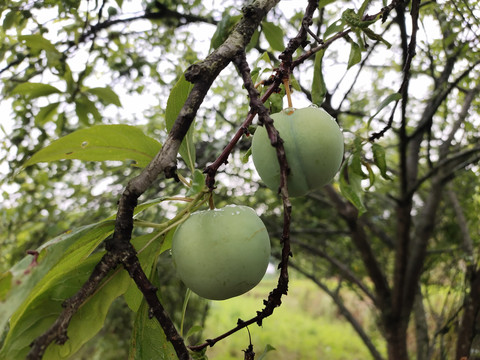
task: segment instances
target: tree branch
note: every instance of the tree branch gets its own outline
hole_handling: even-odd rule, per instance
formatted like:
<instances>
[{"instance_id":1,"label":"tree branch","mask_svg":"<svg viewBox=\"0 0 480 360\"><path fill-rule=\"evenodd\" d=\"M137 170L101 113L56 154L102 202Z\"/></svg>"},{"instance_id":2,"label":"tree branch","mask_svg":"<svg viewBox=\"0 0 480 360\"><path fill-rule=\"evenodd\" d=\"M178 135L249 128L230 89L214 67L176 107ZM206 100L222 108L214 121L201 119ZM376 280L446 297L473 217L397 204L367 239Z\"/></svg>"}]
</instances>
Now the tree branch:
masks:
<instances>
[{"instance_id":1,"label":"tree branch","mask_svg":"<svg viewBox=\"0 0 480 360\"><path fill-rule=\"evenodd\" d=\"M51 342L56 341L62 343L67 340L66 331L71 317L89 295L93 293L108 272L120 263L126 268L144 295L155 316L164 330L168 340L172 343L179 359L190 359L189 352L170 319L164 310L156 294L156 290L146 277L137 259L135 250L130 242L133 228L133 212L139 198L152 184L160 174L164 173L167 178L176 177L176 158L180 145L194 118L198 109L215 78L235 57L248 44L253 33L267 12L276 4L279 0L256 0L244 9L244 16L223 44L203 61L191 66L185 73L185 77L194 84L192 89L162 148L156 156L138 176L129 181L119 201L113 237L107 243L108 252L96 267L92 275L79 292L66 302L68 310L63 312L48 331L34 341L28 359L41 359L46 348Z\"/></svg>"},{"instance_id":2,"label":"tree branch","mask_svg":"<svg viewBox=\"0 0 480 360\"><path fill-rule=\"evenodd\" d=\"M341 261L331 256L322 250L317 247L312 246L304 242L297 240L292 239L292 243L296 244L305 249L309 253L322 258L326 260L337 269L342 276L353 284L357 286L360 290L378 306L377 300L373 293L368 288L355 274L348 266Z\"/></svg>"},{"instance_id":3,"label":"tree branch","mask_svg":"<svg viewBox=\"0 0 480 360\"><path fill-rule=\"evenodd\" d=\"M112 19L108 19L102 22L100 22L92 26L86 31L82 35L79 39L79 42L84 42L91 36L93 36L100 31L118 24L124 24L143 19L152 20L174 19L178 20L180 26L195 22L201 22L215 25L218 22L211 18L207 18L191 14L185 14L169 9L164 5L156 1L155 5L158 11L151 12L148 8L143 14L131 17Z\"/></svg>"},{"instance_id":4,"label":"tree branch","mask_svg":"<svg viewBox=\"0 0 480 360\"><path fill-rule=\"evenodd\" d=\"M391 292L386 278L380 266L366 237L363 224L360 223L357 210L348 202L344 201L333 187L329 185L324 187L328 196L329 196L341 217L345 220L350 230L350 232L353 242L360 254L367 271L375 286L376 297L377 301L375 302L381 311L387 309L388 301L390 300Z\"/></svg>"}]
</instances>

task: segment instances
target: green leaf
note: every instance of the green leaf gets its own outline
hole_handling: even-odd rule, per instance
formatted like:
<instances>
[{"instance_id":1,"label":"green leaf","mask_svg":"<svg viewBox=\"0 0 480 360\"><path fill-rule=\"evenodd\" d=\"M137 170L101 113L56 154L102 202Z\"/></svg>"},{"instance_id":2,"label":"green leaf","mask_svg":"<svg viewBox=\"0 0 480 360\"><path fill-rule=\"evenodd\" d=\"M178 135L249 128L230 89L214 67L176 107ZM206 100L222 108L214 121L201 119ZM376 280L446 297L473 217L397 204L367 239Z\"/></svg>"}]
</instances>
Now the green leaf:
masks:
<instances>
[{"instance_id":1,"label":"green leaf","mask_svg":"<svg viewBox=\"0 0 480 360\"><path fill-rule=\"evenodd\" d=\"M187 339L193 335L202 331L203 329L203 327L199 325L193 325L188 331L185 337Z\"/></svg>"},{"instance_id":2,"label":"green leaf","mask_svg":"<svg viewBox=\"0 0 480 360\"><path fill-rule=\"evenodd\" d=\"M353 66L360 62L362 58L360 46L355 42L351 40L350 45L351 43L351 48L348 62L348 66L347 69L349 69Z\"/></svg>"},{"instance_id":3,"label":"green leaf","mask_svg":"<svg viewBox=\"0 0 480 360\"><path fill-rule=\"evenodd\" d=\"M51 268L67 257L72 262L89 254L113 229L113 221L85 226L65 233L53 239L36 249L39 255L37 264L32 263L33 258L30 254L24 258L10 269L10 272L13 276L9 293L5 301L1 303L0 310L0 328L4 328L7 321L25 300L32 290L40 281Z\"/></svg>"},{"instance_id":4,"label":"green leaf","mask_svg":"<svg viewBox=\"0 0 480 360\"><path fill-rule=\"evenodd\" d=\"M57 113L57 109L60 103L59 102L55 102L47 105L41 108L35 117L35 124L38 126L42 126L53 119L53 118Z\"/></svg>"},{"instance_id":5,"label":"green leaf","mask_svg":"<svg viewBox=\"0 0 480 360\"><path fill-rule=\"evenodd\" d=\"M63 64L64 70L62 77L65 81L67 86L67 93L71 94L72 96L75 91L75 80L74 80L72 72L68 64L66 63Z\"/></svg>"},{"instance_id":6,"label":"green leaf","mask_svg":"<svg viewBox=\"0 0 480 360\"><path fill-rule=\"evenodd\" d=\"M102 122L102 116L99 112L94 102L90 101L84 94L75 100L77 117L78 116L80 121L86 125L89 125L88 114L92 114L96 122Z\"/></svg>"},{"instance_id":7,"label":"green leaf","mask_svg":"<svg viewBox=\"0 0 480 360\"><path fill-rule=\"evenodd\" d=\"M165 114L166 120L166 127L169 132L172 128L174 123L187 99L190 92L193 87L193 85L185 79L183 74L171 91L168 100ZM179 152L182 158L193 173L195 168L196 153L193 138L193 122L180 146Z\"/></svg>"},{"instance_id":8,"label":"green leaf","mask_svg":"<svg viewBox=\"0 0 480 360\"><path fill-rule=\"evenodd\" d=\"M0 358L11 359L23 359L30 349L30 343L49 328L63 310L62 304L64 300L74 295L90 275L93 268L99 261L103 254L97 253L84 261L80 264L49 273L41 283L41 290L29 297L29 304L21 316L15 318L15 325L11 326L3 347L0 353ZM120 267L108 276L102 285L82 306L77 313L73 316L68 328L69 340L63 345L52 344L48 347L43 358L51 360L67 358L77 351L81 346L95 335L102 327L109 308L114 299L121 295L131 282L129 275Z\"/></svg>"},{"instance_id":9,"label":"green leaf","mask_svg":"<svg viewBox=\"0 0 480 360\"><path fill-rule=\"evenodd\" d=\"M365 179L368 177L363 170L362 166L362 162L360 154L356 153L354 153L351 157L350 161L349 170L350 170L354 173L359 176L363 179Z\"/></svg>"},{"instance_id":10,"label":"green leaf","mask_svg":"<svg viewBox=\"0 0 480 360\"><path fill-rule=\"evenodd\" d=\"M144 167L150 162L160 149L161 145L154 139L145 135L141 130L135 127L126 125L98 125L88 128L78 130L53 142L48 146L35 153L23 166L26 167L41 162L48 162L66 159L78 159L86 161L127 160L134 160L139 167Z\"/></svg>"},{"instance_id":11,"label":"green leaf","mask_svg":"<svg viewBox=\"0 0 480 360\"><path fill-rule=\"evenodd\" d=\"M362 30L369 38L373 40L382 42L383 43L390 49L392 45L385 39L380 35L375 33L375 32L368 28L362 28Z\"/></svg>"},{"instance_id":12,"label":"green leaf","mask_svg":"<svg viewBox=\"0 0 480 360\"><path fill-rule=\"evenodd\" d=\"M276 348L269 344L267 344L263 352L258 359L258 360L262 360L266 357L268 352L277 350L276 349Z\"/></svg>"},{"instance_id":13,"label":"green leaf","mask_svg":"<svg viewBox=\"0 0 480 360\"><path fill-rule=\"evenodd\" d=\"M205 177L202 171L195 169L193 173L192 185L191 186L187 192L186 196L192 196L199 193L204 189L205 185Z\"/></svg>"},{"instance_id":14,"label":"green leaf","mask_svg":"<svg viewBox=\"0 0 480 360\"><path fill-rule=\"evenodd\" d=\"M118 96L111 88L107 87L97 87L95 88L91 88L85 91L87 91L87 92L97 96L105 105L113 104L119 107L121 107L122 106L120 100Z\"/></svg>"},{"instance_id":15,"label":"green leaf","mask_svg":"<svg viewBox=\"0 0 480 360\"><path fill-rule=\"evenodd\" d=\"M367 211L363 203L362 196L363 198L363 190L361 184L362 177L358 175L354 172L349 170L349 161L345 161L344 165L342 166L339 183L340 185L340 190L343 196L353 204L357 209L359 213L359 216Z\"/></svg>"},{"instance_id":16,"label":"green leaf","mask_svg":"<svg viewBox=\"0 0 480 360\"><path fill-rule=\"evenodd\" d=\"M250 157L252 153L252 148L250 147L247 151L242 157L242 163L244 164L248 163Z\"/></svg>"},{"instance_id":17,"label":"green leaf","mask_svg":"<svg viewBox=\"0 0 480 360\"><path fill-rule=\"evenodd\" d=\"M11 11L10 11L5 15L2 26L3 26L4 31L8 30L9 29L13 26L18 17L17 16L17 11L13 10Z\"/></svg>"},{"instance_id":18,"label":"green leaf","mask_svg":"<svg viewBox=\"0 0 480 360\"><path fill-rule=\"evenodd\" d=\"M270 22L264 21L262 23L262 29L266 39L272 49L278 51L282 51L285 49L283 35L284 35L283 30L281 27Z\"/></svg>"},{"instance_id":19,"label":"green leaf","mask_svg":"<svg viewBox=\"0 0 480 360\"><path fill-rule=\"evenodd\" d=\"M13 276L11 272L9 270L8 272L1 274L0 275L0 302L2 302L5 300L6 296L10 291L12 287L12 280Z\"/></svg>"},{"instance_id":20,"label":"green leaf","mask_svg":"<svg viewBox=\"0 0 480 360\"><path fill-rule=\"evenodd\" d=\"M273 93L268 99L265 103L271 114L277 113L281 111L283 108L283 99L285 95L284 91L283 90L279 93Z\"/></svg>"},{"instance_id":21,"label":"green leaf","mask_svg":"<svg viewBox=\"0 0 480 360\"><path fill-rule=\"evenodd\" d=\"M372 143L372 149L374 158L374 162L379 169L383 178L387 180L391 180L391 179L387 173L386 155L385 152L384 148L380 145L376 143Z\"/></svg>"},{"instance_id":22,"label":"green leaf","mask_svg":"<svg viewBox=\"0 0 480 360\"><path fill-rule=\"evenodd\" d=\"M335 0L320 0L318 6L319 10L320 9L331 3L337 1Z\"/></svg>"},{"instance_id":23,"label":"green leaf","mask_svg":"<svg viewBox=\"0 0 480 360\"><path fill-rule=\"evenodd\" d=\"M114 223L110 221L78 228L74 231L65 233L43 245L37 249L38 255L37 264L32 256L25 257L10 270L13 276L12 281L12 287L6 299L0 306L0 328L4 328L7 321L10 320L10 328L0 353L0 358L11 359L24 358L29 349L30 342L48 328L62 310L61 304L66 297L76 291L86 278L94 264L86 263L86 259L113 230Z\"/></svg>"},{"instance_id":24,"label":"green leaf","mask_svg":"<svg viewBox=\"0 0 480 360\"><path fill-rule=\"evenodd\" d=\"M358 12L358 16L361 18L363 18L365 12L371 0L364 0L364 1L361 6Z\"/></svg>"},{"instance_id":25,"label":"green leaf","mask_svg":"<svg viewBox=\"0 0 480 360\"><path fill-rule=\"evenodd\" d=\"M59 53L55 46L48 40L42 36L38 34L35 34L31 35L25 35L19 36L19 40L25 43L26 46L34 50L43 50L59 54Z\"/></svg>"},{"instance_id":26,"label":"green leaf","mask_svg":"<svg viewBox=\"0 0 480 360\"><path fill-rule=\"evenodd\" d=\"M62 93L59 89L49 84L24 82L18 85L12 90L11 95L21 95L26 97L29 99L37 98L42 96L46 96L55 93Z\"/></svg>"},{"instance_id":27,"label":"green leaf","mask_svg":"<svg viewBox=\"0 0 480 360\"><path fill-rule=\"evenodd\" d=\"M327 39L329 35L337 33L343 31L345 27L345 23L342 19L338 19L328 26L323 35L323 40Z\"/></svg>"},{"instance_id":28,"label":"green leaf","mask_svg":"<svg viewBox=\"0 0 480 360\"><path fill-rule=\"evenodd\" d=\"M257 29L256 29L253 34L250 41L245 50L245 52L249 52L249 51L257 46L259 40L260 34L259 30Z\"/></svg>"},{"instance_id":29,"label":"green leaf","mask_svg":"<svg viewBox=\"0 0 480 360\"><path fill-rule=\"evenodd\" d=\"M370 117L367 122L367 123L368 128L371 122L380 112L382 110L392 102L394 102L398 101L402 98L401 94L396 92L389 95L380 103L375 114Z\"/></svg>"},{"instance_id":30,"label":"green leaf","mask_svg":"<svg viewBox=\"0 0 480 360\"><path fill-rule=\"evenodd\" d=\"M69 338L64 345L53 344L48 347L44 355L44 359L63 359L76 353L81 347L85 343L96 335L102 328L106 318L109 309L114 300L124 293L132 281L127 271L120 267L109 275L103 282L101 287L80 307L79 311L75 313L68 327L68 332ZM73 279L85 269L86 277L82 277L83 284L90 274L92 267L100 261L101 253L90 258L80 267L72 271ZM65 283L72 284L69 280L70 273L61 279L61 284Z\"/></svg>"},{"instance_id":31,"label":"green leaf","mask_svg":"<svg viewBox=\"0 0 480 360\"><path fill-rule=\"evenodd\" d=\"M222 45L227 38L233 28L237 22L241 19L241 15L237 15L233 16L227 13L217 25L216 31L212 37L211 42L211 49L215 49Z\"/></svg>"},{"instance_id":32,"label":"green leaf","mask_svg":"<svg viewBox=\"0 0 480 360\"><path fill-rule=\"evenodd\" d=\"M367 190L371 189L369 188L374 185L376 178L375 174L369 163L364 163L365 167L367 168L369 181L369 185L367 189Z\"/></svg>"},{"instance_id":33,"label":"green leaf","mask_svg":"<svg viewBox=\"0 0 480 360\"><path fill-rule=\"evenodd\" d=\"M164 332L156 319L150 317L149 307L145 300L143 299L135 320L134 326L130 343L130 349L128 359L133 360L158 359L167 360L174 360L178 359L172 344L167 340ZM158 278L155 271L150 275L150 279L154 285L158 285Z\"/></svg>"},{"instance_id":34,"label":"green leaf","mask_svg":"<svg viewBox=\"0 0 480 360\"><path fill-rule=\"evenodd\" d=\"M322 66L323 57L325 53L325 50L321 50L315 54L314 70L312 86L311 92L313 104L320 106L323 102L327 92L327 90L323 75Z\"/></svg>"}]
</instances>

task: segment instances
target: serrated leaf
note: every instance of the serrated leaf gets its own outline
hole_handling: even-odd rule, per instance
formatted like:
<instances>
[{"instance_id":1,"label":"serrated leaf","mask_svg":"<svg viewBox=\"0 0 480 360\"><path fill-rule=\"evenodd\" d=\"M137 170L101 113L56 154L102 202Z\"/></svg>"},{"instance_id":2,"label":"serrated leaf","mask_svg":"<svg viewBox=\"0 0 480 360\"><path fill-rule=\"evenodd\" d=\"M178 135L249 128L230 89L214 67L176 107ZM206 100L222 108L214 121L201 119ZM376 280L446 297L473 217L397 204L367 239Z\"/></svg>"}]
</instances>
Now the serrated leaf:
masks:
<instances>
[{"instance_id":1,"label":"serrated leaf","mask_svg":"<svg viewBox=\"0 0 480 360\"><path fill-rule=\"evenodd\" d=\"M86 161L95 161L118 160L122 161L133 160L136 162L136 166L143 167L149 163L161 148L161 145L154 139L144 134L141 130L136 127L127 125L97 125L89 128L78 130L53 142L48 146L35 153L23 166L26 167L41 162L48 162L67 159L78 159Z\"/></svg>"},{"instance_id":2,"label":"serrated leaf","mask_svg":"<svg viewBox=\"0 0 480 360\"><path fill-rule=\"evenodd\" d=\"M170 131L188 97L189 94L194 85L187 81L183 75L182 75L170 92L165 113L167 131ZM196 153L193 138L193 121L180 147L179 152L182 158L193 173L195 168Z\"/></svg>"},{"instance_id":3,"label":"serrated leaf","mask_svg":"<svg viewBox=\"0 0 480 360\"><path fill-rule=\"evenodd\" d=\"M314 70L311 93L312 99L312 103L318 106L322 104L325 98L327 91L326 85L324 80L322 68L322 63L325 50L321 50L315 54Z\"/></svg>"},{"instance_id":4,"label":"serrated leaf","mask_svg":"<svg viewBox=\"0 0 480 360\"><path fill-rule=\"evenodd\" d=\"M349 69L353 66L360 62L362 58L360 46L355 42L351 40L350 45L351 43L351 48L348 63L347 69Z\"/></svg>"},{"instance_id":5,"label":"serrated leaf","mask_svg":"<svg viewBox=\"0 0 480 360\"><path fill-rule=\"evenodd\" d=\"M87 92L97 96L102 102L106 105L112 104L117 106L120 107L122 106L120 100L118 96L111 88L107 87L98 87L94 88L91 88L85 91Z\"/></svg>"},{"instance_id":6,"label":"serrated leaf","mask_svg":"<svg viewBox=\"0 0 480 360\"><path fill-rule=\"evenodd\" d=\"M38 126L42 126L53 119L53 117L57 114L57 110L60 103L59 102L55 102L47 105L41 108L35 117L35 124Z\"/></svg>"},{"instance_id":7,"label":"serrated leaf","mask_svg":"<svg viewBox=\"0 0 480 360\"><path fill-rule=\"evenodd\" d=\"M368 119L367 126L369 126L371 122L380 112L382 110L392 102L394 102L399 101L402 97L403 96L399 93L393 93L389 95L379 104L379 105L374 115L373 115Z\"/></svg>"},{"instance_id":8,"label":"serrated leaf","mask_svg":"<svg viewBox=\"0 0 480 360\"><path fill-rule=\"evenodd\" d=\"M391 180L392 179L388 176L387 171L386 156L384 148L380 145L376 143L372 143L372 149L374 158L374 162L379 169L382 177L387 180Z\"/></svg>"},{"instance_id":9,"label":"serrated leaf","mask_svg":"<svg viewBox=\"0 0 480 360\"><path fill-rule=\"evenodd\" d=\"M11 95L21 95L31 99L49 95L55 93L62 93L59 89L53 86L48 84L38 83L25 82L18 85L12 90Z\"/></svg>"},{"instance_id":10,"label":"serrated leaf","mask_svg":"<svg viewBox=\"0 0 480 360\"><path fill-rule=\"evenodd\" d=\"M342 167L339 180L340 190L343 196L353 204L357 208L359 216L367 211L363 203L362 196L363 198L363 190L361 184L362 177L354 173L349 171L348 161L346 161Z\"/></svg>"},{"instance_id":11,"label":"serrated leaf","mask_svg":"<svg viewBox=\"0 0 480 360\"><path fill-rule=\"evenodd\" d=\"M262 23L262 30L264 34L267 41L272 49L278 51L282 51L285 49L283 35L284 35L283 30L281 27L270 22L264 21Z\"/></svg>"}]
</instances>

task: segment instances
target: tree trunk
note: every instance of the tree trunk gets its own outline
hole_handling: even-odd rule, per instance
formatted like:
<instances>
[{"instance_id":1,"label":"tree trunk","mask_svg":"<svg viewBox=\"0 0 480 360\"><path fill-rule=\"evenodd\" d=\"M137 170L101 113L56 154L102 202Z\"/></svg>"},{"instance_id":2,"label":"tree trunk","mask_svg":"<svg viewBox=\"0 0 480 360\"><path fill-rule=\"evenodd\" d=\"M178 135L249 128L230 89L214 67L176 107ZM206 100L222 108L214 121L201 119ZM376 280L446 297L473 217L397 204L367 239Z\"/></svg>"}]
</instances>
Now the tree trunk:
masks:
<instances>
[{"instance_id":1,"label":"tree trunk","mask_svg":"<svg viewBox=\"0 0 480 360\"><path fill-rule=\"evenodd\" d=\"M464 358L469 359L472 345L476 332L475 333L476 322L480 316L480 269L479 269L471 274L470 292L465 295L463 314L458 333L456 353L456 359L460 359Z\"/></svg>"},{"instance_id":2,"label":"tree trunk","mask_svg":"<svg viewBox=\"0 0 480 360\"><path fill-rule=\"evenodd\" d=\"M416 345L416 360L427 360L429 352L429 343L428 328L426 316L425 309L423 302L423 294L419 285L415 299L414 308L415 329Z\"/></svg>"},{"instance_id":3,"label":"tree trunk","mask_svg":"<svg viewBox=\"0 0 480 360\"><path fill-rule=\"evenodd\" d=\"M405 325L401 325L399 321L389 321L387 325L386 332L387 348L388 360L409 360L408 354L407 343L407 334Z\"/></svg>"}]
</instances>

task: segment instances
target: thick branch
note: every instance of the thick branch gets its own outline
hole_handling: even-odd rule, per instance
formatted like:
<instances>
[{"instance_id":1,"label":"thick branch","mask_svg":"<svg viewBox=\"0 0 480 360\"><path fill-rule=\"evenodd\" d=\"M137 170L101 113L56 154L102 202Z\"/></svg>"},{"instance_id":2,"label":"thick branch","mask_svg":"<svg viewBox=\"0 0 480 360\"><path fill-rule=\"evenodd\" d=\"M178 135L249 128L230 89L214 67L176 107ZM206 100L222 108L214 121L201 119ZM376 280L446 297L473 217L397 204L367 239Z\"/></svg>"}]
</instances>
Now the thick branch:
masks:
<instances>
[{"instance_id":1,"label":"thick branch","mask_svg":"<svg viewBox=\"0 0 480 360\"><path fill-rule=\"evenodd\" d=\"M401 312L403 308L403 297L408 255L408 250L411 240L410 232L411 228L411 217L410 215L412 204L411 198L407 195L410 180L412 175L417 173L418 164L412 162L408 152L407 121L406 111L408 100L408 89L411 75L410 70L412 62L416 49L416 34L418 30L419 0L413 0L411 10L412 32L409 45L404 51L403 81L399 92L402 94L402 110L400 130L399 134L400 140L399 148L400 156L400 188L401 198L398 205L397 212L397 243L395 255L394 279L392 301L392 311L391 315L398 334L403 334L408 322L408 318L401 318ZM406 37L404 22L404 7L399 6L397 9L398 19L401 20L400 28L402 33L402 38ZM407 355L402 353L406 351L405 344L401 344L402 357ZM413 292L412 300L415 294ZM389 349L390 352L395 350ZM412 289L416 289L415 285Z\"/></svg>"}]
</instances>

